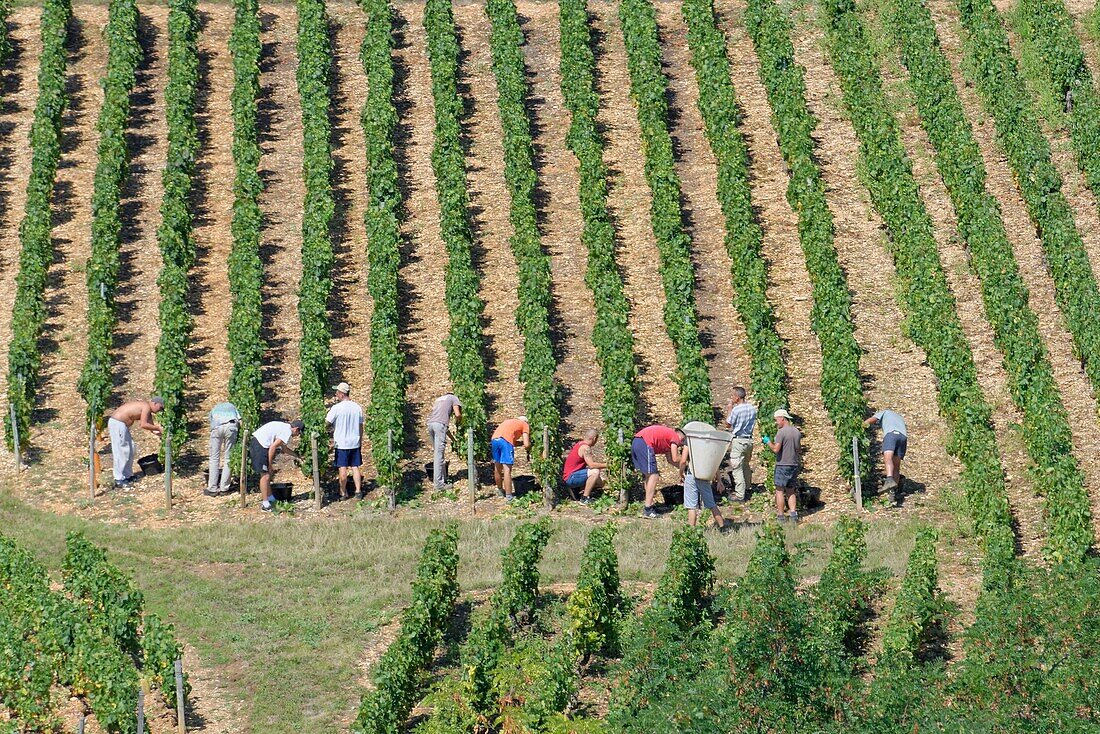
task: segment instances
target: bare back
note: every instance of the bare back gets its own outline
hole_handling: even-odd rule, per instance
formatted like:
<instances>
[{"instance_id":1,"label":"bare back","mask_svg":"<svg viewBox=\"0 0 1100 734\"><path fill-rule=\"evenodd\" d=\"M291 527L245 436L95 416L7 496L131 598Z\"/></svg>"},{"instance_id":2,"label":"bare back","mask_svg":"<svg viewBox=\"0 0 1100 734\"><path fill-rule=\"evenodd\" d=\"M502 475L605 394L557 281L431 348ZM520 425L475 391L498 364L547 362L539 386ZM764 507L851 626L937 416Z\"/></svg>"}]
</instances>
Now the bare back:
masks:
<instances>
[{"instance_id":1,"label":"bare back","mask_svg":"<svg viewBox=\"0 0 1100 734\"><path fill-rule=\"evenodd\" d=\"M128 426L132 426L135 421L148 423L152 423L152 411L149 401L141 400L133 400L125 403L115 410L110 417L124 423Z\"/></svg>"}]
</instances>

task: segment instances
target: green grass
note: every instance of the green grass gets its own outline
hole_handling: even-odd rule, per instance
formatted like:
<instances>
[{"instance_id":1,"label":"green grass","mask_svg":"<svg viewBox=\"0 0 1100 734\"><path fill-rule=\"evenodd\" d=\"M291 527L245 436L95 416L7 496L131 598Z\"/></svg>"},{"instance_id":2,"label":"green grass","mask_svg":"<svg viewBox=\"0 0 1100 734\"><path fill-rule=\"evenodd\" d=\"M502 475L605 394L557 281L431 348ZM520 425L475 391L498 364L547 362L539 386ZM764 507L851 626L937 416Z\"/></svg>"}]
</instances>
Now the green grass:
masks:
<instances>
[{"instance_id":1,"label":"green grass","mask_svg":"<svg viewBox=\"0 0 1100 734\"><path fill-rule=\"evenodd\" d=\"M360 694L358 663L375 629L394 617L409 598L411 577L423 539L439 520L363 513L335 520L264 516L256 520L229 525L209 524L166 529L145 529L50 514L21 503L0 489L0 526L56 572L64 552L65 532L78 528L109 551L111 560L133 575L150 608L176 625L178 635L197 650L205 673L214 675L232 704L239 700L242 732L329 732L338 730L343 719L353 713ZM499 557L519 520L512 518L463 521L460 544L460 580L464 591L494 587L499 581ZM654 582L662 572L674 522L623 521L616 541L623 581ZM589 525L560 519L540 565L543 583L574 581ZM901 574L917 528L915 523L873 522L868 534L870 564ZM748 527L728 537L708 533L720 579L729 580L743 573L755 540L755 528ZM802 574L816 577L824 566L832 528L809 524L789 532L790 546L803 551Z\"/></svg>"}]
</instances>

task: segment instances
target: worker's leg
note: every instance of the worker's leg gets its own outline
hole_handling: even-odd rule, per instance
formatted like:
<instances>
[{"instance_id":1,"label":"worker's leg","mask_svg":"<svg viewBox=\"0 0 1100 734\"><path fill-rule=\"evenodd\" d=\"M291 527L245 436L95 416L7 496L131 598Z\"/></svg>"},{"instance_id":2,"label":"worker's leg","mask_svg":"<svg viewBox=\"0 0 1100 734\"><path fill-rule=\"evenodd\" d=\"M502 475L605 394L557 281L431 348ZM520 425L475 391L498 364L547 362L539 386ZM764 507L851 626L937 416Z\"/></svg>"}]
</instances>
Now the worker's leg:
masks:
<instances>
[{"instance_id":1,"label":"worker's leg","mask_svg":"<svg viewBox=\"0 0 1100 734\"><path fill-rule=\"evenodd\" d=\"M358 465L351 468L355 493L357 497L362 495L362 477L361 466Z\"/></svg>"},{"instance_id":2,"label":"worker's leg","mask_svg":"<svg viewBox=\"0 0 1100 734\"><path fill-rule=\"evenodd\" d=\"M645 496L644 503L646 508L652 507L653 505L655 493L659 478L659 473L651 473L645 475Z\"/></svg>"},{"instance_id":3,"label":"worker's leg","mask_svg":"<svg viewBox=\"0 0 1100 734\"><path fill-rule=\"evenodd\" d=\"M339 493L341 498L347 498L347 492L346 488L347 480L347 473L348 471L346 466L339 466L338 471Z\"/></svg>"},{"instance_id":4,"label":"worker's leg","mask_svg":"<svg viewBox=\"0 0 1100 734\"><path fill-rule=\"evenodd\" d=\"M222 436L222 426L211 429L209 444L208 478L207 485L207 491L214 492L218 490L218 482L220 478L221 454L223 441Z\"/></svg>"},{"instance_id":5,"label":"worker's leg","mask_svg":"<svg viewBox=\"0 0 1100 734\"><path fill-rule=\"evenodd\" d=\"M238 426L234 424L223 428L224 433L221 456L221 462L219 484L219 491L226 492L230 491L231 471L231 458L236 445L238 434Z\"/></svg>"},{"instance_id":6,"label":"worker's leg","mask_svg":"<svg viewBox=\"0 0 1100 734\"><path fill-rule=\"evenodd\" d=\"M751 439L734 439L731 444L730 451L730 460L734 483L733 491L735 500L742 502L747 499L750 487L749 463L751 458L752 446Z\"/></svg>"},{"instance_id":7,"label":"worker's leg","mask_svg":"<svg viewBox=\"0 0 1100 734\"><path fill-rule=\"evenodd\" d=\"M261 498L263 502L268 502L272 499L271 486L271 476L272 472L270 470L261 473L260 478L260 488Z\"/></svg>"},{"instance_id":8,"label":"worker's leg","mask_svg":"<svg viewBox=\"0 0 1100 734\"><path fill-rule=\"evenodd\" d=\"M688 509L687 513L689 525L693 526L693 527L697 525L697 519L698 511L694 509Z\"/></svg>"},{"instance_id":9,"label":"worker's leg","mask_svg":"<svg viewBox=\"0 0 1100 734\"><path fill-rule=\"evenodd\" d=\"M109 418L108 425L111 443L114 481L119 482L128 480L132 475L133 444L129 429L123 422Z\"/></svg>"},{"instance_id":10,"label":"worker's leg","mask_svg":"<svg viewBox=\"0 0 1100 734\"><path fill-rule=\"evenodd\" d=\"M498 462L493 462L494 470L494 479L497 490L499 494L504 494L503 483L502 465Z\"/></svg>"},{"instance_id":11,"label":"worker's leg","mask_svg":"<svg viewBox=\"0 0 1100 734\"><path fill-rule=\"evenodd\" d=\"M716 524L720 529L725 526L725 522L724 517L721 512L717 507L711 508L712 516L714 517Z\"/></svg>"},{"instance_id":12,"label":"worker's leg","mask_svg":"<svg viewBox=\"0 0 1100 734\"><path fill-rule=\"evenodd\" d=\"M506 498L510 498L514 496L514 492L512 476L512 472L513 466L510 464L501 464L503 479L503 487Z\"/></svg>"},{"instance_id":13,"label":"worker's leg","mask_svg":"<svg viewBox=\"0 0 1100 734\"><path fill-rule=\"evenodd\" d=\"M785 499L786 493L784 488L777 486L775 489L775 507L777 515L781 518L784 516L785 510Z\"/></svg>"},{"instance_id":14,"label":"worker's leg","mask_svg":"<svg viewBox=\"0 0 1100 734\"><path fill-rule=\"evenodd\" d=\"M583 497L590 497L594 489L602 486L603 483L598 469L589 469L586 480L583 492Z\"/></svg>"},{"instance_id":15,"label":"worker's leg","mask_svg":"<svg viewBox=\"0 0 1100 734\"><path fill-rule=\"evenodd\" d=\"M446 426L437 422L433 422L428 424L429 434L432 442L433 450L433 485L436 489L440 489L444 486L446 479L443 470L443 466L446 443Z\"/></svg>"},{"instance_id":16,"label":"worker's leg","mask_svg":"<svg viewBox=\"0 0 1100 734\"><path fill-rule=\"evenodd\" d=\"M709 509L714 517L717 526L721 529L724 525L724 519L719 510L715 499L713 482L700 480L696 480L697 493L698 497L698 506L703 509Z\"/></svg>"},{"instance_id":17,"label":"worker's leg","mask_svg":"<svg viewBox=\"0 0 1100 734\"><path fill-rule=\"evenodd\" d=\"M785 491L788 509L788 514L797 514L797 490L793 487L785 488Z\"/></svg>"}]
</instances>

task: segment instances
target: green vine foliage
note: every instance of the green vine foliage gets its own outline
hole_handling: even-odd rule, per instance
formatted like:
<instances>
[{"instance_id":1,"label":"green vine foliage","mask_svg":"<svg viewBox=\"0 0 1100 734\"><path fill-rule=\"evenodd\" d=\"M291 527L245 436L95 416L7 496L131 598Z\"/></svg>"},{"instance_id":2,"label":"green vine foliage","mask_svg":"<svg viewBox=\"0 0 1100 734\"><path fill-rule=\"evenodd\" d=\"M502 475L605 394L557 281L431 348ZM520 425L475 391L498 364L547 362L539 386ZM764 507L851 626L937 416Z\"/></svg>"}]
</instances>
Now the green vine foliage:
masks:
<instances>
[{"instance_id":1,"label":"green vine foliage","mask_svg":"<svg viewBox=\"0 0 1100 734\"><path fill-rule=\"evenodd\" d=\"M1070 207L1062 191L1062 180L1051 160L1050 147L1039 126L1033 102L1017 70L1000 17L989 0L957 0L961 21L966 31L964 41L964 68L974 81L985 108L995 122L998 140L1014 172L1016 182L1032 221L1037 228L1055 288L1055 299L1074 341L1075 350L1095 391L1100 391L1100 292ZM1046 58L1043 63L1052 67L1051 73L1065 73L1066 65L1064 58ZM1085 114L1096 107L1085 94ZM1088 145L1079 132L1074 146Z\"/></svg>"},{"instance_id":2,"label":"green vine foliage","mask_svg":"<svg viewBox=\"0 0 1100 734\"><path fill-rule=\"evenodd\" d=\"M795 60L789 21L769 0L750 0L746 10L746 25L760 61L760 75L772 112L772 125L789 172L786 198L797 215L800 240L812 289L811 325L820 342L822 354L822 397L833 423L840 448L840 474L849 477L853 471L850 448L852 437L858 438L860 463L865 475L869 472L868 437L861 424L867 410L859 372L860 347L856 342L847 278L839 263L834 241L833 217L825 196L825 182L815 156L816 146L813 136L818 121L807 106L804 70ZM691 4L684 4L685 13Z\"/></svg>"},{"instance_id":3,"label":"green vine foliage","mask_svg":"<svg viewBox=\"0 0 1100 734\"><path fill-rule=\"evenodd\" d=\"M0 63L5 62L10 56L12 52L12 46L9 36L9 31L7 25L11 9L11 0L0 0Z\"/></svg>"},{"instance_id":4,"label":"green vine foliage","mask_svg":"<svg viewBox=\"0 0 1100 734\"><path fill-rule=\"evenodd\" d=\"M160 689L169 708L175 710L177 702L175 684L175 660L183 658L183 647L176 638L172 625L165 623L155 614L149 613L144 616L141 643L141 651L143 671L146 680ZM183 675L183 688L185 701L191 691L191 686L186 671Z\"/></svg>"},{"instance_id":5,"label":"green vine foliage","mask_svg":"<svg viewBox=\"0 0 1100 734\"><path fill-rule=\"evenodd\" d=\"M443 530L432 530L426 541L418 563L412 601L402 614L402 627L398 637L384 654L372 673L375 689L363 695L358 715L351 728L353 734L399 734L404 731L407 717L420 694L423 674L430 664L436 647L440 642L458 594L457 568L458 560L457 548L458 528L456 523L449 523Z\"/></svg>"},{"instance_id":6,"label":"green vine foliage","mask_svg":"<svg viewBox=\"0 0 1100 734\"><path fill-rule=\"evenodd\" d=\"M681 4L681 11L688 29L688 42L699 90L698 106L704 122L707 139L718 163L718 198L725 218L727 250L731 258L736 307L748 335L752 388L761 407L760 421L763 433L774 433L773 410L788 406L787 377L774 310L767 299L767 272L762 250L763 232L754 215L749 174L748 152L739 128L740 117L739 104L731 81L725 34L717 27L712 0L687 0ZM841 391L847 400L836 433L840 442L842 463L848 456L849 467L842 466L842 474L851 474L849 442L865 412L858 375L858 349L852 337L850 345L845 343L848 370L831 373L832 381L821 379L826 400ZM770 466L775 460L770 452L763 453ZM833 412L841 407L834 401L828 406ZM820 339L825 354L828 335ZM846 286L841 272L840 284ZM835 423L839 415L831 413ZM814 289L815 300L820 293Z\"/></svg>"},{"instance_id":7,"label":"green vine foliage","mask_svg":"<svg viewBox=\"0 0 1100 734\"><path fill-rule=\"evenodd\" d=\"M1064 3L1059 0L1024 0L1017 5L1015 16L1026 40L1038 51L1041 69L1046 72L1046 81L1056 100L1062 101L1068 109L1068 125L1071 141L1078 165L1093 192L1100 192L1100 99L1085 59L1084 51L1074 29L1074 21Z\"/></svg>"},{"instance_id":8,"label":"green vine foliage","mask_svg":"<svg viewBox=\"0 0 1100 734\"><path fill-rule=\"evenodd\" d=\"M537 183L529 119L526 110L527 90L526 71L522 49L524 38L513 0L487 0L486 11L492 26L490 41L503 131L505 175L511 197L510 218L514 230L510 243L518 268L518 287L519 306L516 313L517 326L523 335L524 356L519 375L524 384L524 403L530 424L537 433L549 426L549 451L545 458L541 452L532 453L532 465L548 503L552 505L562 466L560 391L554 379L557 363L550 334L551 294L550 258L542 249L535 198Z\"/></svg>"},{"instance_id":9,"label":"green vine foliage","mask_svg":"<svg viewBox=\"0 0 1100 734\"><path fill-rule=\"evenodd\" d=\"M654 606L660 608L673 623L685 631L702 622L710 603L716 580L715 560L709 551L701 527L683 526L674 531L666 568L660 579L654 600Z\"/></svg>"},{"instance_id":10,"label":"green vine foliage","mask_svg":"<svg viewBox=\"0 0 1100 734\"><path fill-rule=\"evenodd\" d=\"M108 45L107 71L102 83L104 96L97 124L99 137L92 203L91 255L87 263L88 311L88 352L78 386L87 406L87 422L98 425L106 409L113 389L111 351L113 344L113 333L117 320L115 302L120 264L119 252L121 239L120 197L129 171L129 157L125 134L130 108L130 96L136 81L136 70L144 54L138 40L138 10L135 0L111 0L105 35Z\"/></svg>"},{"instance_id":11,"label":"green vine foliage","mask_svg":"<svg viewBox=\"0 0 1100 734\"><path fill-rule=\"evenodd\" d=\"M618 8L627 54L632 96L636 103L638 120L641 128L646 177L651 193L651 222L659 253L659 269L665 293L664 322L676 352L675 382L679 385L683 421L713 421L711 386L699 336L694 298L694 269L691 258L689 238L684 231L680 181L676 172L672 140L669 133L666 95L668 83L661 66L661 53L654 10L649 0L623 0Z\"/></svg>"},{"instance_id":12,"label":"green vine foliage","mask_svg":"<svg viewBox=\"0 0 1100 734\"><path fill-rule=\"evenodd\" d=\"M259 7L258 0L234 0L235 19L229 42L233 62L234 82L231 94L233 126L234 196L231 228L233 240L228 262L229 289L232 298L228 330L228 345L232 366L228 389L230 399L240 412L243 425L250 430L259 426L263 386L262 369L265 345L262 335L264 270L260 255L262 216L259 200L263 185L259 170L261 156L257 126L261 49Z\"/></svg>"},{"instance_id":13,"label":"green vine foliage","mask_svg":"<svg viewBox=\"0 0 1100 734\"><path fill-rule=\"evenodd\" d=\"M866 524L850 516L842 516L837 523L830 559L813 592L810 610L812 622L811 630L814 641L821 653L822 659L835 663L840 671L845 671L852 655L857 653L854 639L860 619L869 612L872 598L880 588L874 577L862 569L867 557Z\"/></svg>"},{"instance_id":14,"label":"green vine foliage","mask_svg":"<svg viewBox=\"0 0 1100 734\"><path fill-rule=\"evenodd\" d=\"M187 442L185 384L190 372L187 357L193 323L187 304L189 290L188 273L195 261L192 196L196 158L200 146L195 115L199 77L199 61L197 43L199 25L195 0L169 0L168 80L165 92L168 135L167 161L162 176L164 191L161 207L162 222L157 233L163 264L157 280L161 298L159 313L160 336L156 351L155 391L166 400L160 421L177 451Z\"/></svg>"},{"instance_id":15,"label":"green vine foliage","mask_svg":"<svg viewBox=\"0 0 1100 734\"><path fill-rule=\"evenodd\" d=\"M139 636L144 600L142 593L136 589L130 578L108 562L105 551L88 541L81 533L70 532L66 541L66 554L61 568L66 592L86 610L89 620L118 644L127 653L138 654L141 647Z\"/></svg>"},{"instance_id":16,"label":"green vine foliage","mask_svg":"<svg viewBox=\"0 0 1100 734\"><path fill-rule=\"evenodd\" d=\"M995 342L1002 353L1012 398L1023 415L1023 439L1035 467L1034 478L1037 491L1046 497L1051 528L1049 550L1056 559L1080 559L1091 547L1093 532L1084 478L1073 457L1071 431L1034 312L1028 306L1028 291L1020 275L996 200L988 193L982 156L954 87L949 62L942 52L931 15L923 3L891 1L888 22L900 47L923 125L935 150L936 163L954 206L960 230L980 279L986 315L994 330Z\"/></svg>"},{"instance_id":17,"label":"green vine foliage","mask_svg":"<svg viewBox=\"0 0 1100 734\"><path fill-rule=\"evenodd\" d=\"M616 530L614 523L608 522L591 531L581 558L576 588L565 606L569 633L578 654L585 663L594 654L612 655L618 653L621 621L625 608L621 593L617 557L614 541Z\"/></svg>"},{"instance_id":18,"label":"green vine foliage","mask_svg":"<svg viewBox=\"0 0 1100 734\"><path fill-rule=\"evenodd\" d=\"M298 54L297 81L302 110L304 141L303 174L305 185L302 225L302 273L298 296L298 310L302 331L299 353L302 377L300 388L302 418L307 431L317 434L319 456L327 458L329 438L325 421L326 412L325 396L333 366L330 329L328 323L328 307L332 286L331 273L335 261L331 239L331 223L335 210L331 179L333 164L331 153L330 90L333 57L324 0L297 0L298 18L297 50Z\"/></svg>"},{"instance_id":19,"label":"green vine foliage","mask_svg":"<svg viewBox=\"0 0 1100 734\"><path fill-rule=\"evenodd\" d=\"M936 548L937 533L929 528L923 528L918 534L894 608L883 632L882 650L877 665L878 675L890 675L892 671L909 669L916 663L923 647L945 620L946 608L938 587Z\"/></svg>"},{"instance_id":20,"label":"green vine foliage","mask_svg":"<svg viewBox=\"0 0 1100 734\"><path fill-rule=\"evenodd\" d=\"M579 163L579 191L583 228L581 238L588 254L585 280L594 297L596 316L593 328L593 342L601 369L601 381L604 397L601 409L608 435L606 443L610 477L618 477L629 458L629 443L626 439L634 435L638 401L637 371L634 360L634 344L628 321L629 307L615 257L615 233L608 211L608 172L604 157L604 141L597 123L599 100L595 87L595 63L586 0L563 0L559 3L562 94L572 117L566 141ZM623 442L616 439L621 432Z\"/></svg>"},{"instance_id":21,"label":"green vine foliage","mask_svg":"<svg viewBox=\"0 0 1100 734\"><path fill-rule=\"evenodd\" d=\"M548 519L544 518L537 522L521 524L517 529L508 547L502 554L502 584L494 595L494 606L499 606L506 615L516 623L532 620L538 602L539 565L544 549L553 531Z\"/></svg>"},{"instance_id":22,"label":"green vine foliage","mask_svg":"<svg viewBox=\"0 0 1100 734\"><path fill-rule=\"evenodd\" d=\"M440 227L448 258L445 276L445 300L450 319L450 327L446 342L449 375L454 392L463 404L463 428L473 429L477 454L484 457L488 451L486 388L485 345L480 323L484 305L478 293L480 280L472 261L473 236L470 225L470 206L461 131L464 106L458 92L457 81L460 52L450 0L425 0L424 19L432 81L435 121L432 161L440 210Z\"/></svg>"},{"instance_id":23,"label":"green vine foliage","mask_svg":"<svg viewBox=\"0 0 1100 734\"><path fill-rule=\"evenodd\" d=\"M852 0L821 0L829 54L843 93L844 104L858 136L865 183L889 233L888 244L899 280L899 297L906 313L907 333L925 353L937 381L939 407L952 431L947 449L963 462L962 483L969 513L981 534L991 526L1010 522L1004 475L991 422L991 410L979 386L971 351L961 326L940 260L930 217L925 208L901 139L898 125L888 106L873 49ZM782 12L775 6L768 12Z\"/></svg>"},{"instance_id":24,"label":"green vine foliage","mask_svg":"<svg viewBox=\"0 0 1100 734\"><path fill-rule=\"evenodd\" d=\"M4 416L7 448L13 449L16 429L24 446L29 434L31 415L41 362L41 354L38 343L46 316L45 291L48 270L54 256L51 234L51 203L57 167L61 153L60 130L62 116L68 102L66 91L66 43L72 11L70 0L47 0L43 4L40 25L42 50L39 58L38 93L31 130L31 168L27 186L24 212L19 231L20 246L19 265L12 316L8 360L8 400L15 410L15 426L9 413Z\"/></svg>"},{"instance_id":25,"label":"green vine foliage","mask_svg":"<svg viewBox=\"0 0 1100 734\"><path fill-rule=\"evenodd\" d=\"M361 50L361 57L368 81L368 95L362 114L362 123L366 139L368 206L365 221L368 237L368 287L373 300L370 341L372 372L372 388L368 427L375 467L381 484L388 487L400 487L400 463L404 441L403 413L406 383L405 362L399 343L399 315L400 215L403 202L394 152L397 112L394 104L393 19L388 0L363 0L362 5L367 17L366 33ZM389 431L393 431L392 452L389 447Z\"/></svg>"}]
</instances>

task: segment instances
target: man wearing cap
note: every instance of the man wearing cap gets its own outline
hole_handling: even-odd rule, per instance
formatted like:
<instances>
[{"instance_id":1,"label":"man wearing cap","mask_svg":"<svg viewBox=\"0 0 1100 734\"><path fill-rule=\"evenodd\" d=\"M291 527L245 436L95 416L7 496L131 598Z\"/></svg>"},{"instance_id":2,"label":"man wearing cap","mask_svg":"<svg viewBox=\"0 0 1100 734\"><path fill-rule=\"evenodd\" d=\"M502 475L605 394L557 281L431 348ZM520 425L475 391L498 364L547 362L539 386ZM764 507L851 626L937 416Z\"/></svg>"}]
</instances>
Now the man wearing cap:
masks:
<instances>
[{"instance_id":1,"label":"man wearing cap","mask_svg":"<svg viewBox=\"0 0 1100 734\"><path fill-rule=\"evenodd\" d=\"M230 493L230 457L238 438L241 416L235 405L230 402L223 402L216 405L209 413L210 445L207 488L203 491L205 496L217 496Z\"/></svg>"},{"instance_id":2,"label":"man wearing cap","mask_svg":"<svg viewBox=\"0 0 1100 734\"><path fill-rule=\"evenodd\" d=\"M650 425L638 431L632 440L631 449L632 464L636 470L643 474L645 490L643 516L647 519L657 518L658 514L653 505L655 493L659 477L656 458L658 454L665 455L670 464L679 468L681 461L680 452L686 441L685 434L680 430L661 425Z\"/></svg>"},{"instance_id":3,"label":"man wearing cap","mask_svg":"<svg viewBox=\"0 0 1100 734\"><path fill-rule=\"evenodd\" d=\"M352 474L356 499L363 498L361 473L362 455L361 449L364 420L364 414L361 406L350 398L350 386L344 381L333 388L337 401L329 410L326 416L326 423L332 427L335 450L335 465L338 471L340 498L347 499L347 479L349 467Z\"/></svg>"},{"instance_id":4,"label":"man wearing cap","mask_svg":"<svg viewBox=\"0 0 1100 734\"><path fill-rule=\"evenodd\" d=\"M492 458L494 465L494 476L498 492L509 502L513 500L514 494L512 475L512 469L516 445L521 441L530 461L530 428L525 415L520 417L503 421L498 427L492 438L491 445Z\"/></svg>"},{"instance_id":5,"label":"man wearing cap","mask_svg":"<svg viewBox=\"0 0 1100 734\"><path fill-rule=\"evenodd\" d=\"M135 481L132 469L132 464L136 450L130 428L136 421L141 428L157 436L161 436L162 428L154 422L153 416L162 411L164 407L164 398L154 396L146 400L135 400L126 402L114 411L108 419L108 427L111 443L113 466L113 474L116 488L125 488Z\"/></svg>"},{"instance_id":6,"label":"man wearing cap","mask_svg":"<svg viewBox=\"0 0 1100 734\"><path fill-rule=\"evenodd\" d=\"M864 427L870 427L881 424L883 435L881 446L886 477L883 484L883 489L889 492L890 500L895 502L896 492L900 484L900 469L901 461L905 457L907 446L907 427L903 418L899 413L889 409L885 409L877 412L872 416L864 421Z\"/></svg>"},{"instance_id":7,"label":"man wearing cap","mask_svg":"<svg viewBox=\"0 0 1100 734\"><path fill-rule=\"evenodd\" d=\"M764 444L770 448L777 457L776 465L774 471L776 518L781 522L786 519L797 524L798 519L797 504L797 477L801 467L801 433L793 424L791 415L784 409L774 411L773 416L779 429L773 441L768 435L763 437ZM785 518L784 510L788 511Z\"/></svg>"},{"instance_id":8,"label":"man wearing cap","mask_svg":"<svg viewBox=\"0 0 1100 734\"><path fill-rule=\"evenodd\" d=\"M274 459L281 450L297 460L297 455L288 447L292 437L301 435L304 429L304 424L300 419L289 423L280 421L272 421L263 425L253 433L250 442L250 458L253 470L260 474L260 492L263 499L261 509L265 512L270 512L275 499L271 491L271 485L274 474Z\"/></svg>"},{"instance_id":9,"label":"man wearing cap","mask_svg":"<svg viewBox=\"0 0 1100 734\"><path fill-rule=\"evenodd\" d=\"M448 391L434 401L427 422L427 427L433 450L433 485L436 490L443 489L447 478L444 473L444 457L447 434L452 414L457 422L462 419L462 403L452 392Z\"/></svg>"},{"instance_id":10,"label":"man wearing cap","mask_svg":"<svg viewBox=\"0 0 1100 734\"><path fill-rule=\"evenodd\" d=\"M735 386L726 408L726 421L733 436L729 453L729 460L734 482L734 500L741 503L746 502L751 486L751 474L750 463L752 455L752 437L757 415L757 408L746 400L746 390L740 386Z\"/></svg>"}]
</instances>

